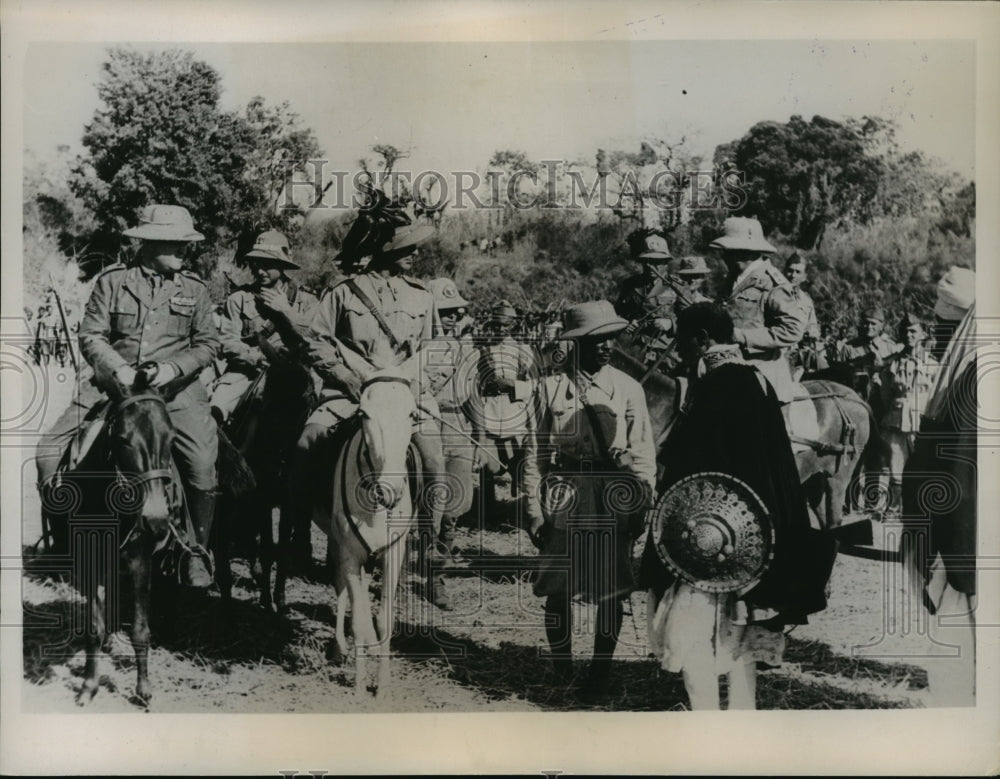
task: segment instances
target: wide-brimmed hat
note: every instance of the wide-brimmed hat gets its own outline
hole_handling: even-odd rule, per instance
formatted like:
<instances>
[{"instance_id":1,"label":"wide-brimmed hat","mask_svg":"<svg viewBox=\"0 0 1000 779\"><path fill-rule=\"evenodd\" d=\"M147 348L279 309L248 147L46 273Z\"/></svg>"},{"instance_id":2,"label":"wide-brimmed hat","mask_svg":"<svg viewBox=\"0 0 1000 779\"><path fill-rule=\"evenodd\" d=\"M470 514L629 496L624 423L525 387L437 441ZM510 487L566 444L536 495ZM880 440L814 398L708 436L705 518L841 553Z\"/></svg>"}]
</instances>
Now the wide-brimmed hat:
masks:
<instances>
[{"instance_id":1,"label":"wide-brimmed hat","mask_svg":"<svg viewBox=\"0 0 1000 779\"><path fill-rule=\"evenodd\" d=\"M658 260L667 260L672 258L668 243L663 236L656 234L638 235L630 240L630 249L634 257L641 261L650 262Z\"/></svg>"},{"instance_id":2,"label":"wide-brimmed hat","mask_svg":"<svg viewBox=\"0 0 1000 779\"><path fill-rule=\"evenodd\" d=\"M616 312L612 304L606 300L597 300L578 304L568 309L565 316L565 330L559 334L561 339L568 339L611 335L624 329L629 325L628 321L621 318Z\"/></svg>"},{"instance_id":3,"label":"wide-brimmed hat","mask_svg":"<svg viewBox=\"0 0 1000 779\"><path fill-rule=\"evenodd\" d=\"M400 254L415 247L429 238L434 234L434 229L427 225L404 225L395 228L392 239L383 245L381 254Z\"/></svg>"},{"instance_id":4,"label":"wide-brimmed hat","mask_svg":"<svg viewBox=\"0 0 1000 779\"><path fill-rule=\"evenodd\" d=\"M440 310L454 309L459 308L466 307L471 304L461 296L454 281L447 278L438 278L427 281L427 285L433 294L436 306Z\"/></svg>"},{"instance_id":5,"label":"wide-brimmed hat","mask_svg":"<svg viewBox=\"0 0 1000 779\"><path fill-rule=\"evenodd\" d=\"M711 272L704 258L699 256L688 256L681 259L676 272L677 275L686 276L706 276Z\"/></svg>"},{"instance_id":6,"label":"wide-brimmed hat","mask_svg":"<svg viewBox=\"0 0 1000 779\"><path fill-rule=\"evenodd\" d=\"M144 207L137 226L124 231L123 236L152 241L185 241L194 242L204 240L204 236L194 229L192 217L186 208L174 205L155 204Z\"/></svg>"},{"instance_id":7,"label":"wide-brimmed hat","mask_svg":"<svg viewBox=\"0 0 1000 779\"><path fill-rule=\"evenodd\" d=\"M285 235L275 230L270 230L260 234L256 239L254 245L245 256L245 260L261 259L268 260L277 264L286 269L300 269L299 265L289 258L289 243Z\"/></svg>"},{"instance_id":8,"label":"wide-brimmed hat","mask_svg":"<svg viewBox=\"0 0 1000 779\"><path fill-rule=\"evenodd\" d=\"M730 217L725 220L723 227L724 234L710 243L710 247L723 249L768 252L777 252L776 248L765 239L761 224L757 219L744 217Z\"/></svg>"},{"instance_id":9,"label":"wide-brimmed hat","mask_svg":"<svg viewBox=\"0 0 1000 779\"><path fill-rule=\"evenodd\" d=\"M937 287L937 298L934 310L935 315L944 320L953 321L961 320L975 301L975 271L965 267L952 266L940 280Z\"/></svg>"}]
</instances>

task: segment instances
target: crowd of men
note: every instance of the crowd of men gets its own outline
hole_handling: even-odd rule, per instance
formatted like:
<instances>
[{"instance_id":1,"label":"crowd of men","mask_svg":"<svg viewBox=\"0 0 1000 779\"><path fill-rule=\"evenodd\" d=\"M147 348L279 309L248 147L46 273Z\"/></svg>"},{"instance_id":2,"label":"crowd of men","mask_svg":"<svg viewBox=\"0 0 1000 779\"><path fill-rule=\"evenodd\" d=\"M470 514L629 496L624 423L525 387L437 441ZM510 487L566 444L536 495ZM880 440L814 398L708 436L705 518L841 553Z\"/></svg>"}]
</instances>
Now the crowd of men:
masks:
<instances>
[{"instance_id":1,"label":"crowd of men","mask_svg":"<svg viewBox=\"0 0 1000 779\"><path fill-rule=\"evenodd\" d=\"M216 425L256 439L254 470L263 475L261 512L278 505L287 522L286 554L303 569L311 565L310 520L318 493L330 481L322 466L337 429L356 412L363 378L358 365L378 371L420 354L422 373L414 388L419 410L412 434L428 481L464 485L447 496L430 488L417 507L422 560L435 562L424 594L441 609L452 607L442 571L456 560L456 523L470 511L477 472L488 516L500 502L499 487L526 503L527 533L548 561L536 576L534 592L545 599L545 623L556 675L570 680L571 599L579 596L599 606L593 660L584 690L602 695L621 625L623 599L640 584L656 592L661 618L658 645L665 667L684 671L690 694L708 708L719 704L692 647L705 647L706 636L688 625L705 603L648 554L641 583L634 582L628 557L657 492L689 474L691 465L740 475L779 512L781 540L769 573L749 592L715 597L710 607L727 615L727 635L736 653L724 670L751 706L754 663L772 658L784 628L823 608L830 549L812 539L795 469L796 443L816 438L815 411L794 402L802 375L838 368L877 410L894 452L888 468L897 504L903 470L939 367L924 324L908 315L899 326L899 343L886 337L883 312L866 310L857 338L824 346L814 305L802 287L808 270L804 257L792 255L780 269L774 263L777 252L755 219L732 217L712 245L728 270L718 305L702 292L711 269L703 256L673 257L664 236L639 233L629 243L642 271L625 282L615 300L590 301L526 318L503 300L480 322L469 316L470 305L450 279L418 280L409 274L430 226L401 225L361 269L317 295L305 290L290 276L298 267L285 235L264 231L243 259L254 280L231 293L218 317L202 279L181 268L186 243L202 239L185 208L156 204L125 235L142 241L135 264L108 267L98 278L80 328L80 349L92 371L81 379L81 392L39 446L39 484L43 494L58 478L60 458L100 396L122 397L145 362L157 363L154 387L191 379L167 405L175 429L174 454L185 485L192 545L207 549L218 483ZM664 442L654 441L643 385L611 364L614 344L628 338L648 368L690 378L694 384L681 421ZM938 331L964 316L974 297L974 273L954 267L939 284ZM212 580L210 557L187 555L182 575L187 585L208 586ZM634 480L636 500L624 507L608 503L608 482L623 474ZM726 452L766 444L771 455L736 461ZM737 433L717 421L749 417L758 425ZM569 505L559 499L567 490L576 497Z\"/></svg>"}]
</instances>

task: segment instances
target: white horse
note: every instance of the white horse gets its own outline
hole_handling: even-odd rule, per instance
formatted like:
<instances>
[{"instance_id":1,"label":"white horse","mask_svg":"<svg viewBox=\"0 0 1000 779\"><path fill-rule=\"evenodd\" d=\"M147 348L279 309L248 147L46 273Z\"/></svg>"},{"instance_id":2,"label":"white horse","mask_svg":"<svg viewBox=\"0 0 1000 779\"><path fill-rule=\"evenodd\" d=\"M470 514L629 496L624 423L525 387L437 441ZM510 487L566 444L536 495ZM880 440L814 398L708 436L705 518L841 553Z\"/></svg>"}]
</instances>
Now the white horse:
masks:
<instances>
[{"instance_id":1,"label":"white horse","mask_svg":"<svg viewBox=\"0 0 1000 779\"><path fill-rule=\"evenodd\" d=\"M366 655L373 650L378 656L377 698L389 694L390 670L390 642L393 626L393 601L403 562L406 540L414 521L414 498L411 494L407 455L417 412L415 396L411 388L413 359L401 367L378 371L359 369L364 379L355 418L344 423L348 427L336 437L343 443L335 457L332 502L313 519L328 536L336 597L336 640L340 651L346 654L347 643L344 631L345 615L350 601L356 661L355 694L363 694L367 688ZM381 600L377 635L372 613L367 572L376 560L382 560Z\"/></svg>"}]
</instances>

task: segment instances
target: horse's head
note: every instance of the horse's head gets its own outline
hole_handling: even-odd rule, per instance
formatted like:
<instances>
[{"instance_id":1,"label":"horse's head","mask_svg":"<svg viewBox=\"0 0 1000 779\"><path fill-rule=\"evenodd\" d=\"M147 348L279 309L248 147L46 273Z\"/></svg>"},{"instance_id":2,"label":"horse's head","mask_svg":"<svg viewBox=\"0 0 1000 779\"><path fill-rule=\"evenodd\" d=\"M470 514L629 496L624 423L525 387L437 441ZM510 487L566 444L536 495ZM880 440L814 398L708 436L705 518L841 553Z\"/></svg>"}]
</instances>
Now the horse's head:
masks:
<instances>
[{"instance_id":1,"label":"horse's head","mask_svg":"<svg viewBox=\"0 0 1000 779\"><path fill-rule=\"evenodd\" d=\"M358 413L361 420L361 428L371 467L375 501L386 509L394 509L407 491L407 452L417 414L416 400L411 385L412 379L403 371L390 369L373 373L363 383L359 401Z\"/></svg>"},{"instance_id":2,"label":"horse's head","mask_svg":"<svg viewBox=\"0 0 1000 779\"><path fill-rule=\"evenodd\" d=\"M110 452L117 471L129 484L131 489L140 490L135 500L141 520L144 524L158 534L165 530L171 515L171 495L169 491L173 481L171 450L174 433L163 396L158 391L148 388L129 388L127 392L113 407L108 428Z\"/></svg>"}]
</instances>

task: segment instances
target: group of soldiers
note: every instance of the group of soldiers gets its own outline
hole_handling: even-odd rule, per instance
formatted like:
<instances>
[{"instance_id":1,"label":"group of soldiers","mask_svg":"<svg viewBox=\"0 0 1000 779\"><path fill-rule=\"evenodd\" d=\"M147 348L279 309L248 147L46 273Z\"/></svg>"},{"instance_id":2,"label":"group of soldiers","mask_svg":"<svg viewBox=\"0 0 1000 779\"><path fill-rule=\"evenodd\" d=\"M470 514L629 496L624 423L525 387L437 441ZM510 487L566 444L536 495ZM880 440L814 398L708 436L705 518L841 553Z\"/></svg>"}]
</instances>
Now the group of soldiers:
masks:
<instances>
[{"instance_id":1,"label":"group of soldiers","mask_svg":"<svg viewBox=\"0 0 1000 779\"><path fill-rule=\"evenodd\" d=\"M638 342L650 370L682 371L694 380L732 358L756 368L790 432L808 432L815 419L796 419L790 400L801 393L789 355L820 335L813 304L802 288L806 262L793 255L782 273L770 260L776 253L756 219L730 217L713 245L728 269L720 309L701 292L710 270L704 257L673 258L665 237L640 233L629 244L643 270L625 282L616 303L595 300L568 307L562 319L535 322L553 352L513 336L521 318L511 304L501 300L479 327L469 315L470 305L450 279L419 280L409 275L421 243L434 232L429 226L401 225L360 270L314 296L288 274L299 268L284 234L264 231L244 258L254 281L230 294L218 319L204 282L181 265L187 243L202 240L184 207L157 204L144 209L139 225L124 234L142 241L134 264L108 267L97 279L79 330L80 351L90 367L72 404L38 446L39 487L43 494L58 481L63 453L102 394L121 398L144 363L156 363L153 386L185 385L167 404L175 431L174 456L184 484L193 545L207 549L217 490L217 424L244 434L252 426L268 499L259 503L269 516L272 504L291 520L287 549L300 566L311 565L310 520L317 491L329 483L323 452L339 426L356 412L362 380L357 365L379 371L418 355L422 374L414 386L418 409L412 433L428 481L460 486L445 491L428 489L417 507L421 558L434 562L425 595L442 609L452 607L441 571L456 561L456 523L471 509L475 474L483 473L483 502L487 516L497 504L496 483L510 485L511 497L525 499L527 534L552 560L567 553L566 525L577 515L610 517L616 554L628 554L657 489L657 453L643 389L640 382L610 365L613 342L624 334ZM936 368L919 321L906 319L903 346L885 340L878 312L866 312L864 334L842 346L836 359L867 373L883 397L884 419L900 458L905 457ZM602 574L610 569L626 577L630 563L625 559L590 561L578 569L542 568L534 590L546 599L546 629L558 675L569 677L570 598L580 595L600 605L589 689L603 690L622 619L622 599L633 584ZM622 473L633 477L637 499L624 509L607 506L607 481ZM181 575L189 586L208 586L212 580L210 557L187 555ZM549 476L560 473L578 497L571 509L561 509ZM955 301L968 293L971 271L952 269L942 284L954 288Z\"/></svg>"}]
</instances>

